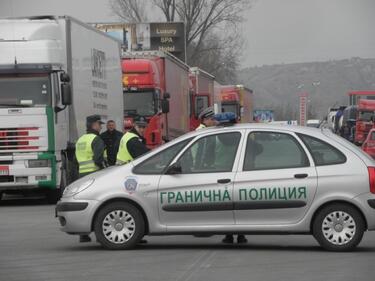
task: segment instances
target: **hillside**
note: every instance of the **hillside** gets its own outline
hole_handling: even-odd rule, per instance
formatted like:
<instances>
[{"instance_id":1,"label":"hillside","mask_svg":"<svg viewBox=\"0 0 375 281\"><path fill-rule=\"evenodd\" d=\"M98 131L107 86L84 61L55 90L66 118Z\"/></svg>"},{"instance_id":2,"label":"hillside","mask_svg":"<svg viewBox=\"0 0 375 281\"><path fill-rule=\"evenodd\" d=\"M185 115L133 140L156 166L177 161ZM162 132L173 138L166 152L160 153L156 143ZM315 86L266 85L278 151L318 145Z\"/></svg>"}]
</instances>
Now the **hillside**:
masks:
<instances>
[{"instance_id":1,"label":"hillside","mask_svg":"<svg viewBox=\"0 0 375 281\"><path fill-rule=\"evenodd\" d=\"M297 119L298 113L298 93L305 91L309 93L309 118L321 118L326 115L328 108L337 105L346 105L348 102L347 92L351 90L375 90L375 59L369 59L353 58L345 60L321 62L276 65L246 68L240 71L238 75L238 82L253 90L255 94L255 108L274 109L277 120Z\"/></svg>"}]
</instances>

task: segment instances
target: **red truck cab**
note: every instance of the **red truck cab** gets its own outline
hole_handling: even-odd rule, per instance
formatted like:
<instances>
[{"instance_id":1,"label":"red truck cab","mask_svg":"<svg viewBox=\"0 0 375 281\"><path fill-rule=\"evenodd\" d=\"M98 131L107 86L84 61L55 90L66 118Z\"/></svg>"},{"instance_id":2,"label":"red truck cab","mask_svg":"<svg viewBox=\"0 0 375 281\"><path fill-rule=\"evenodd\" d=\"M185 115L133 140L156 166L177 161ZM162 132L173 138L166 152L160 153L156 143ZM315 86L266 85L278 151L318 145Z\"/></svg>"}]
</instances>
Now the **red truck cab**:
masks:
<instances>
[{"instance_id":1,"label":"red truck cab","mask_svg":"<svg viewBox=\"0 0 375 281\"><path fill-rule=\"evenodd\" d=\"M159 145L163 142L162 137L162 129L165 121L161 113L161 101L165 93L162 90L163 86L162 83L164 74L159 69L157 57L153 60L149 59L140 59L123 59L122 63L123 77L124 109L124 124L125 130L131 129L133 118L138 115L146 117L149 123L144 136L149 147L152 148Z\"/></svg>"},{"instance_id":2,"label":"red truck cab","mask_svg":"<svg viewBox=\"0 0 375 281\"><path fill-rule=\"evenodd\" d=\"M240 117L241 109L239 94L235 87L236 86L222 86L221 93L221 111L224 112L232 112L236 114L238 118Z\"/></svg>"},{"instance_id":3,"label":"red truck cab","mask_svg":"<svg viewBox=\"0 0 375 281\"><path fill-rule=\"evenodd\" d=\"M375 159L375 129L371 129L367 136L366 140L365 141L362 146L362 150L369 154L371 157Z\"/></svg>"},{"instance_id":4,"label":"red truck cab","mask_svg":"<svg viewBox=\"0 0 375 281\"><path fill-rule=\"evenodd\" d=\"M238 121L241 123L247 123L252 122L253 118L253 90L248 89L241 85L226 85L221 87L220 95L221 103L221 112L231 112L235 113L238 117Z\"/></svg>"},{"instance_id":5,"label":"red truck cab","mask_svg":"<svg viewBox=\"0 0 375 281\"><path fill-rule=\"evenodd\" d=\"M166 52L158 51L131 51L123 53L122 67L124 92L124 117L125 123L128 127L132 126L131 122L135 115L144 116L148 119L149 123L145 133L145 137L149 148L154 148L162 144L166 141L179 137L189 131L189 114L191 106L189 100L189 66L172 55Z\"/></svg>"},{"instance_id":6,"label":"red truck cab","mask_svg":"<svg viewBox=\"0 0 375 281\"><path fill-rule=\"evenodd\" d=\"M375 100L371 100L361 99L358 102L358 108L355 129L355 135L354 142L357 144L363 144L366 139L368 134L370 131L374 126Z\"/></svg>"}]
</instances>

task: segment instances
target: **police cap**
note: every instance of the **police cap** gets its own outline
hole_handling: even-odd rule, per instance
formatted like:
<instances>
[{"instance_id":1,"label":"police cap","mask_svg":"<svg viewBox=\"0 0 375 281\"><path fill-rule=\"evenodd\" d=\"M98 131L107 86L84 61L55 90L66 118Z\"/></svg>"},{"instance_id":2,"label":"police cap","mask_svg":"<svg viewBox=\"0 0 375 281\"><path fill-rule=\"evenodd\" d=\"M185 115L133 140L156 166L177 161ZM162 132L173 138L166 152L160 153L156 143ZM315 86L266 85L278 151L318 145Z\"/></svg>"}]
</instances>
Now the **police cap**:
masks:
<instances>
[{"instance_id":1,"label":"police cap","mask_svg":"<svg viewBox=\"0 0 375 281\"><path fill-rule=\"evenodd\" d=\"M86 123L87 127L90 127L93 123L98 122L101 124L105 124L105 123L101 121L101 116L99 115L91 115L86 117Z\"/></svg>"},{"instance_id":2,"label":"police cap","mask_svg":"<svg viewBox=\"0 0 375 281\"><path fill-rule=\"evenodd\" d=\"M138 126L145 127L148 125L147 119L145 117L141 116L136 116L134 119L134 124Z\"/></svg>"},{"instance_id":3,"label":"police cap","mask_svg":"<svg viewBox=\"0 0 375 281\"><path fill-rule=\"evenodd\" d=\"M209 107L205 109L199 114L199 119L203 120L204 119L209 118L213 118L215 114L213 107Z\"/></svg>"}]
</instances>

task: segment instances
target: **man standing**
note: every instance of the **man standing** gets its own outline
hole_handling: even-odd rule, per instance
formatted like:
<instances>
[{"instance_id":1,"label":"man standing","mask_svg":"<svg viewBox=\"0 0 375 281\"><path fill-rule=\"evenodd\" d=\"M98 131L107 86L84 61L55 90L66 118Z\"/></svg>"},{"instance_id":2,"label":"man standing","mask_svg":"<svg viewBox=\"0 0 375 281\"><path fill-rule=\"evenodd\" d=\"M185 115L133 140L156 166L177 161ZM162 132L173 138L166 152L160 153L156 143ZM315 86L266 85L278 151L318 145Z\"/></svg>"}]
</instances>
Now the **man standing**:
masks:
<instances>
[{"instance_id":1,"label":"man standing","mask_svg":"<svg viewBox=\"0 0 375 281\"><path fill-rule=\"evenodd\" d=\"M105 167L104 160L104 155L105 145L103 141L99 136L103 123L99 115L91 115L86 118L87 133L81 136L78 140L76 144L76 156L79 166L79 178L104 168Z\"/></svg>"},{"instance_id":2,"label":"man standing","mask_svg":"<svg viewBox=\"0 0 375 281\"><path fill-rule=\"evenodd\" d=\"M99 115L91 115L86 118L87 133L81 136L78 140L76 144L76 149L75 153L77 161L79 165L79 176L80 178L104 168L105 166L104 159L104 155L105 145L103 141L99 136L103 123ZM87 235L80 235L80 242L90 242L91 238Z\"/></svg>"},{"instance_id":3,"label":"man standing","mask_svg":"<svg viewBox=\"0 0 375 281\"><path fill-rule=\"evenodd\" d=\"M145 138L143 137L145 130L147 126L147 119L141 116L134 118L134 127L129 131L125 133L121 139L117 156L117 164L125 164L142 155L149 151L148 147L147 149Z\"/></svg>"},{"instance_id":4,"label":"man standing","mask_svg":"<svg viewBox=\"0 0 375 281\"><path fill-rule=\"evenodd\" d=\"M121 139L123 135L120 131L116 130L116 125L114 121L113 120L109 120L106 125L107 129L107 130L100 135L100 136L103 140L105 144L107 153L107 159L108 165L112 166L116 164L116 159L119 147L119 144Z\"/></svg>"}]
</instances>

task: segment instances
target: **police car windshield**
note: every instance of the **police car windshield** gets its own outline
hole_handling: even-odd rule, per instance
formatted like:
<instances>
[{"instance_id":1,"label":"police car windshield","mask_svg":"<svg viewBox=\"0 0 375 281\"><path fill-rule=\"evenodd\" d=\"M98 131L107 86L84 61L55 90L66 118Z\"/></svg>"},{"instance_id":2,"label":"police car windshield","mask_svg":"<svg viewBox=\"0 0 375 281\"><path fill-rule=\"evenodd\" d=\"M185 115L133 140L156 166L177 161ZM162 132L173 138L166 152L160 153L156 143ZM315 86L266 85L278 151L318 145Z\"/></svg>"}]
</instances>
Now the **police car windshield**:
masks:
<instances>
[{"instance_id":1,"label":"police car windshield","mask_svg":"<svg viewBox=\"0 0 375 281\"><path fill-rule=\"evenodd\" d=\"M140 91L132 92L128 91L124 93L124 110L125 116L139 115L142 116L151 116L156 114L156 104L153 91Z\"/></svg>"},{"instance_id":2,"label":"police car windshield","mask_svg":"<svg viewBox=\"0 0 375 281\"><path fill-rule=\"evenodd\" d=\"M41 106L50 105L51 101L51 88L48 76L44 74L43 76L29 77L19 77L21 76L13 77L0 77L0 102L1 106L15 106L19 105L22 106Z\"/></svg>"}]
</instances>

